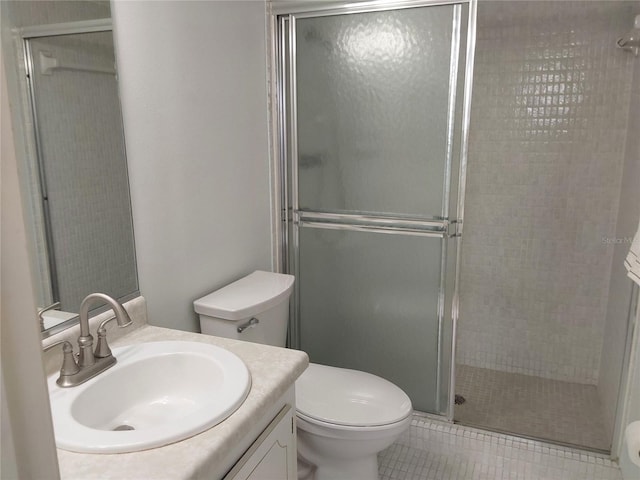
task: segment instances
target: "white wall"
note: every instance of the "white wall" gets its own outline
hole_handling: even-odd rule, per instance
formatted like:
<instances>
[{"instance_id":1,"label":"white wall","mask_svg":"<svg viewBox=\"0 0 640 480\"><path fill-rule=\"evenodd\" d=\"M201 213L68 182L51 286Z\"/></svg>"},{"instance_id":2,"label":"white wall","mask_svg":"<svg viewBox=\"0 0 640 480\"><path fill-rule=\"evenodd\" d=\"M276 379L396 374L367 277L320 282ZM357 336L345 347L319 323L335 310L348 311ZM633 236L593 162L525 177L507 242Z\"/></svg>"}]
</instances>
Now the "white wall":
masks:
<instances>
[{"instance_id":1,"label":"white wall","mask_svg":"<svg viewBox=\"0 0 640 480\"><path fill-rule=\"evenodd\" d=\"M148 302L149 322L155 325L198 332L199 326L192 308L193 300L254 270L271 268L271 229L269 179L265 5L263 1L181 2L114 1L112 9L131 188L140 289Z\"/></svg>"},{"instance_id":2,"label":"white wall","mask_svg":"<svg viewBox=\"0 0 640 480\"><path fill-rule=\"evenodd\" d=\"M55 479L59 477L52 422L41 354L41 342L34 293L42 289L32 281L38 277L29 270L31 265L34 272L39 270L33 250L37 247L37 233L32 225L25 226L25 218L39 218L28 194L29 175L27 159L32 158L29 130L24 128L26 124L26 97L21 97L20 77L22 68L16 48L20 47L12 37L12 27L108 16L108 4L96 2L5 2L0 4L2 27L2 57L0 61L0 82L2 86L0 132L1 224L0 257L1 261L0 296L1 336L0 341L1 367L1 403L0 422L1 460L0 477L4 479ZM30 265L29 252L34 260Z\"/></svg>"},{"instance_id":3,"label":"white wall","mask_svg":"<svg viewBox=\"0 0 640 480\"><path fill-rule=\"evenodd\" d=\"M2 326L0 346L2 372L0 386L3 390L1 397L3 403L1 415L2 466L0 476L4 479L58 479L58 469L51 416L42 360L39 326L34 299L34 289L30 271L23 211L18 179L18 164L15 153L4 65L0 56L1 111L0 128L1 161L0 172L1 183L0 212L2 223L0 241L0 314Z\"/></svg>"}]
</instances>

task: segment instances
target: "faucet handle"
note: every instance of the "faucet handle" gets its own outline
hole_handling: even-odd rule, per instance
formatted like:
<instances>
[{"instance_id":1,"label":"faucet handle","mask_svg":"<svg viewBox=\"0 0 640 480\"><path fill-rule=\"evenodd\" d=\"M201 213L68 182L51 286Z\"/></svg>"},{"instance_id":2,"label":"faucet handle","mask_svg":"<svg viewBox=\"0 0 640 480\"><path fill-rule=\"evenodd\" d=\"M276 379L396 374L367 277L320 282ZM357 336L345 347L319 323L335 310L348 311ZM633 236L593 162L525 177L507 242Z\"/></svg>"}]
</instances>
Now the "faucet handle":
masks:
<instances>
[{"instance_id":1,"label":"faucet handle","mask_svg":"<svg viewBox=\"0 0 640 480\"><path fill-rule=\"evenodd\" d=\"M103 358L107 357L112 356L111 350L107 342L106 333L106 324L117 318L118 317L114 316L102 322L99 326L97 333L98 338L94 354L95 358ZM121 325L119 324L120 328L128 326L132 324L130 318L127 324Z\"/></svg>"},{"instance_id":2,"label":"faucet handle","mask_svg":"<svg viewBox=\"0 0 640 480\"><path fill-rule=\"evenodd\" d=\"M106 330L103 323L97 330L97 335L98 337L94 355L97 358L103 358L107 357L112 356L111 350L107 342L106 334Z\"/></svg>"},{"instance_id":3,"label":"faucet handle","mask_svg":"<svg viewBox=\"0 0 640 480\"><path fill-rule=\"evenodd\" d=\"M70 342L65 340L61 340L50 345L44 348L43 351L45 352L59 345L62 345L63 353L63 361L62 366L60 370L60 377L64 376L73 375L79 372L80 369L75 359L72 346Z\"/></svg>"}]
</instances>

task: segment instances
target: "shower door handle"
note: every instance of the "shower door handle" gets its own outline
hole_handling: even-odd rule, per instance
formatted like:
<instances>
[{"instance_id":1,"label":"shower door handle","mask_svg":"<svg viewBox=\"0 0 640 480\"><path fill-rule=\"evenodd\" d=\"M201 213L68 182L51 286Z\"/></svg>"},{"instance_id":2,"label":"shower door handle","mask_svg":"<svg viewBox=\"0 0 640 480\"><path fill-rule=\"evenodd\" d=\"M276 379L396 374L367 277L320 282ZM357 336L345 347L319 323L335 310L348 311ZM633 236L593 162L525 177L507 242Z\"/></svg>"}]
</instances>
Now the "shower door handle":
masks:
<instances>
[{"instance_id":1,"label":"shower door handle","mask_svg":"<svg viewBox=\"0 0 640 480\"><path fill-rule=\"evenodd\" d=\"M416 235L428 237L445 238L456 235L450 235L451 222L445 219L427 219L416 217L396 217L387 215L383 216L356 214L334 213L294 210L294 218L293 223L301 227L383 233Z\"/></svg>"}]
</instances>

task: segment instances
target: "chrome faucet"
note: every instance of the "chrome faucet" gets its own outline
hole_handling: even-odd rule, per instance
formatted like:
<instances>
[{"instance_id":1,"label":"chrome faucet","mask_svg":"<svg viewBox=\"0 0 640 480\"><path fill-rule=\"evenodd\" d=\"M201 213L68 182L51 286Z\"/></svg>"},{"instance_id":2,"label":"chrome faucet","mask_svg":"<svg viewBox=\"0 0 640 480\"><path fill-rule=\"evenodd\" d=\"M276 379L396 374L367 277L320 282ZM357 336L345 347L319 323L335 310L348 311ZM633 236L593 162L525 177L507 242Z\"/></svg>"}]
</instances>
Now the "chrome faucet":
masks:
<instances>
[{"instance_id":1,"label":"chrome faucet","mask_svg":"<svg viewBox=\"0 0 640 480\"><path fill-rule=\"evenodd\" d=\"M125 327L131 325L132 321L123 306L110 296L100 293L93 293L84 298L81 304L79 316L80 326L80 335L78 339L79 351L77 355L77 362L73 353L73 349L69 342L63 341L55 343L46 348L46 351L62 343L64 356L60 375L56 382L61 387L71 387L76 386L92 378L115 364L116 360L107 344L105 324L115 319L120 327ZM101 323L97 331L98 339L95 351L93 349L93 337L90 332L88 314L90 305L97 301L106 302L112 309L115 315Z\"/></svg>"}]
</instances>

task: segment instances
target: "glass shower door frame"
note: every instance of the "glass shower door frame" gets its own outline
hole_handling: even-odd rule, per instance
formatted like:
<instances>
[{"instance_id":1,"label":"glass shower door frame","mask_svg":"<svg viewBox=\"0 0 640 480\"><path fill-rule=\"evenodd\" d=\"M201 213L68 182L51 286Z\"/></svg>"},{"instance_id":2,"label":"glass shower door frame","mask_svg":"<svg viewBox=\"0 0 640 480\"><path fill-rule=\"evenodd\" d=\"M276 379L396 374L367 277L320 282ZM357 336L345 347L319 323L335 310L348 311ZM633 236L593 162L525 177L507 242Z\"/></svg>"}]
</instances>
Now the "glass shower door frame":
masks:
<instances>
[{"instance_id":1,"label":"glass shower door frame","mask_svg":"<svg viewBox=\"0 0 640 480\"><path fill-rule=\"evenodd\" d=\"M299 277L300 228L334 229L441 238L441 258L440 289L438 295L438 338L436 395L439 414L453 421L455 374L455 336L458 311L458 295L460 250L466 169L467 147L475 41L476 0L457 1L404 1L380 3L365 2L361 5L332 3L324 8L309 10L300 4L288 5L275 12L274 23L276 28L275 63L277 84L276 111L278 125L277 146L281 187L281 221L282 269ZM298 199L297 95L296 72L296 18L303 18L362 13L441 5L453 5L453 27L451 47L447 117L446 161L441 215L421 218L381 214L342 213L300 210ZM300 348L300 320L299 283L296 281L292 301L288 340L291 347ZM461 45L462 5L468 5L466 47ZM450 354L443 358L443 344L446 340ZM444 379L442 365L447 362L449 375ZM464 66L460 64L460 51L465 48ZM458 104L460 119L456 125L456 109ZM449 329L445 339L445 320ZM462 85L457 84L460 77L465 81ZM454 161L454 149L458 158ZM456 216L450 218L450 211ZM452 176L455 183L451 185Z\"/></svg>"}]
</instances>

